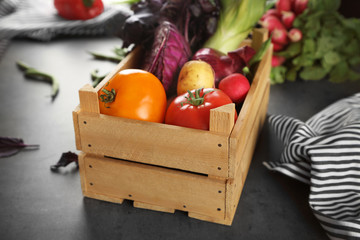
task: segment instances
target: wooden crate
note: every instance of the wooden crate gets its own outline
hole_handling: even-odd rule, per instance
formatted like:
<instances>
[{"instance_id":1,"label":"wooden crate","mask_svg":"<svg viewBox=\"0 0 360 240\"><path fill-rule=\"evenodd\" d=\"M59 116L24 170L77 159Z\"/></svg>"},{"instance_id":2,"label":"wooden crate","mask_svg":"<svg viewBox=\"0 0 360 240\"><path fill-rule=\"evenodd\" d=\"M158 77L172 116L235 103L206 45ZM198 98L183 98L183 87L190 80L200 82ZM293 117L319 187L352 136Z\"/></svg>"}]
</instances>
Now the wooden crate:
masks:
<instances>
[{"instance_id":1,"label":"wooden crate","mask_svg":"<svg viewBox=\"0 0 360 240\"><path fill-rule=\"evenodd\" d=\"M90 85L86 85L79 90L80 104L73 112L74 129L77 149L82 151L79 158L81 185L84 196L117 203L122 203L124 199L133 200L136 207L168 212L173 212L177 210L187 211L190 217L231 226L256 144L257 137L265 118L269 96L269 77L271 66L272 49L269 49L258 66L257 71L248 94L241 109L237 120L234 125L234 103L215 109L211 110L209 131L188 128L164 124L134 120L100 114L99 107L98 92L101 87L120 70L130 68L136 68L141 56L141 49L134 49L95 89ZM257 50L267 38L267 31L263 29L255 29L252 40L247 40L242 44L249 44Z\"/></svg>"}]
</instances>

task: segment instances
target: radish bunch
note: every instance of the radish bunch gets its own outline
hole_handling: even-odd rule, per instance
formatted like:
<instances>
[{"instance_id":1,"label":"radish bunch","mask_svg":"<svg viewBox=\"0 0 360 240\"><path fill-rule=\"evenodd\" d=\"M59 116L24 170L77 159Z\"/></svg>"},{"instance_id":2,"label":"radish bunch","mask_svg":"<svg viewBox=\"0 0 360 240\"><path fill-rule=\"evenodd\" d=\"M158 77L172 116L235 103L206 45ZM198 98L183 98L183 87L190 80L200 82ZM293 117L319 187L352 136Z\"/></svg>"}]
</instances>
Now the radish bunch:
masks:
<instances>
[{"instance_id":1,"label":"radish bunch","mask_svg":"<svg viewBox=\"0 0 360 240\"><path fill-rule=\"evenodd\" d=\"M302 32L297 28L293 28L293 23L296 17L302 13L307 8L308 0L278 0L275 4L275 8L269 9L262 17L260 22L263 27L268 29L270 34L274 52L277 52L283 50L291 43L300 41L302 38ZM274 54L272 61L272 67L280 66L285 60L285 58Z\"/></svg>"}]
</instances>

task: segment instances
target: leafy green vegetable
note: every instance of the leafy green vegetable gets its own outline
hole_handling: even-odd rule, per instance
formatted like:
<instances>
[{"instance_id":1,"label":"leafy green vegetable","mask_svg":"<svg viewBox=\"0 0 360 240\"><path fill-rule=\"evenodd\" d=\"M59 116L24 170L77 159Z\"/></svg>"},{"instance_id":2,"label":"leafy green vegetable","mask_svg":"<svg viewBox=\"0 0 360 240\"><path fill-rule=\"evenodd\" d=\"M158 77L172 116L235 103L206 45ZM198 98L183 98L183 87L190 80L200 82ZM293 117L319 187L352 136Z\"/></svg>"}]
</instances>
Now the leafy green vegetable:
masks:
<instances>
[{"instance_id":1,"label":"leafy green vegetable","mask_svg":"<svg viewBox=\"0 0 360 240\"><path fill-rule=\"evenodd\" d=\"M329 76L329 81L339 83L349 80L351 81L360 80L360 74L352 69L360 64L360 19L352 18L346 18L338 12L341 0L313 0L309 1L308 8L300 15L298 15L293 24L295 28L299 28L303 33L303 38L300 42L292 43L283 51L273 53L286 58L285 63L280 67L276 67L272 69L272 83L282 83L286 80L290 81L294 81L298 76L304 80L319 80Z\"/></svg>"},{"instance_id":2,"label":"leafy green vegetable","mask_svg":"<svg viewBox=\"0 0 360 240\"><path fill-rule=\"evenodd\" d=\"M265 9L266 0L221 0L222 7L221 10L217 28L215 33L206 41L204 47L208 48L212 48L225 53L229 52L237 48L240 44L249 34L258 21L264 13Z\"/></svg>"}]
</instances>

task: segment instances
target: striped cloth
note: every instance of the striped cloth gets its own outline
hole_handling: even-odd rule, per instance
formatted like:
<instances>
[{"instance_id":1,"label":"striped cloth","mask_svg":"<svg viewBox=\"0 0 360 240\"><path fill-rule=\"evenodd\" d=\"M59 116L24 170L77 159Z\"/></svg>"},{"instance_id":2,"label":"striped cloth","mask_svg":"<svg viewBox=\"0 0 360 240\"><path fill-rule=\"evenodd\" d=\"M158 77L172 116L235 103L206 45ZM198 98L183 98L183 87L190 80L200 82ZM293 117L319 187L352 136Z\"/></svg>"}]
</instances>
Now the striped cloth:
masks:
<instances>
[{"instance_id":1,"label":"striped cloth","mask_svg":"<svg viewBox=\"0 0 360 240\"><path fill-rule=\"evenodd\" d=\"M48 41L59 35L76 36L92 36L115 35L119 33L122 23L131 12L127 6L121 5L110 5L104 3L105 7L104 12L95 18L84 21L80 20L66 20L60 17L57 13L52 0L0 0L0 59L11 39L15 37L27 37L33 39L44 41Z\"/></svg>"},{"instance_id":2,"label":"striped cloth","mask_svg":"<svg viewBox=\"0 0 360 240\"><path fill-rule=\"evenodd\" d=\"M309 204L313 212L330 239L360 239L360 92L350 97L340 100L329 106L305 122L290 117L275 115L269 117L270 124L273 128L278 138L283 142L285 146L279 162L263 162L268 169L280 172L310 185Z\"/></svg>"}]
</instances>

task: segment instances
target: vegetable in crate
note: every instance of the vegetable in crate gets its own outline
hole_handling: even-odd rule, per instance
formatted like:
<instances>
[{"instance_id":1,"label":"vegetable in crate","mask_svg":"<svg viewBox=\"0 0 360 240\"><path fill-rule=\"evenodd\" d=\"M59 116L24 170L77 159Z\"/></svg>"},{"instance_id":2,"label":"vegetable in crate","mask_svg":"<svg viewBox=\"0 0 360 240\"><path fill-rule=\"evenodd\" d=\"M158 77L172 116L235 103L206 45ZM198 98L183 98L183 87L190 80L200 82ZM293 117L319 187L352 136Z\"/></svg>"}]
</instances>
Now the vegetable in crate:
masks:
<instances>
[{"instance_id":1,"label":"vegetable in crate","mask_svg":"<svg viewBox=\"0 0 360 240\"><path fill-rule=\"evenodd\" d=\"M93 18L101 14L104 10L104 6L102 0L54 0L54 5L57 10L58 14L62 17L69 20L85 20Z\"/></svg>"},{"instance_id":2,"label":"vegetable in crate","mask_svg":"<svg viewBox=\"0 0 360 240\"><path fill-rule=\"evenodd\" d=\"M105 84L105 86L99 90L100 113L108 115L121 117L140 120L160 123L164 122L166 107L167 103L165 91L159 79L152 74L146 71L138 69L127 69L119 72Z\"/></svg>"},{"instance_id":3,"label":"vegetable in crate","mask_svg":"<svg viewBox=\"0 0 360 240\"><path fill-rule=\"evenodd\" d=\"M171 103L168 108L165 119L165 123L168 124L192 128L205 130L209 130L210 109L216 108L233 102L223 91L213 88L208 88L204 89L202 88L189 91L182 95L176 97ZM235 111L235 121L237 117L237 113Z\"/></svg>"},{"instance_id":4,"label":"vegetable in crate","mask_svg":"<svg viewBox=\"0 0 360 240\"><path fill-rule=\"evenodd\" d=\"M164 21L159 26L156 31L155 36L156 37L152 47L151 46L152 51L147 51L145 57L145 61L142 68L143 69L154 74L158 78L160 79L165 89L169 93L174 92L176 88L176 78L179 71L182 66L187 62L191 55L191 51L188 44L183 37L179 32L176 26L170 22Z\"/></svg>"},{"instance_id":5,"label":"vegetable in crate","mask_svg":"<svg viewBox=\"0 0 360 240\"><path fill-rule=\"evenodd\" d=\"M224 53L237 49L242 41L246 39L261 17L264 13L265 9L266 0L221 0L222 7L221 10L217 28L215 33L207 40L203 47L208 48L212 48Z\"/></svg>"},{"instance_id":6,"label":"vegetable in crate","mask_svg":"<svg viewBox=\"0 0 360 240\"><path fill-rule=\"evenodd\" d=\"M210 88L214 87L215 83L214 71L210 64L204 61L198 60L192 60L185 63L181 69L178 77L177 92L177 96L185 93L189 90L200 88Z\"/></svg>"},{"instance_id":7,"label":"vegetable in crate","mask_svg":"<svg viewBox=\"0 0 360 240\"><path fill-rule=\"evenodd\" d=\"M192 60L201 60L206 62L211 65L215 72L215 86L219 86L218 85L221 79L233 73L241 73L244 67L247 66L250 60L255 54L255 50L249 46L245 46L229 52L226 55L219 51L211 48L201 48L193 55Z\"/></svg>"}]
</instances>

